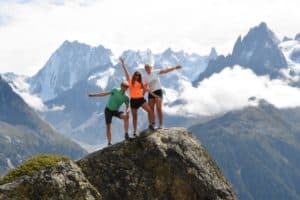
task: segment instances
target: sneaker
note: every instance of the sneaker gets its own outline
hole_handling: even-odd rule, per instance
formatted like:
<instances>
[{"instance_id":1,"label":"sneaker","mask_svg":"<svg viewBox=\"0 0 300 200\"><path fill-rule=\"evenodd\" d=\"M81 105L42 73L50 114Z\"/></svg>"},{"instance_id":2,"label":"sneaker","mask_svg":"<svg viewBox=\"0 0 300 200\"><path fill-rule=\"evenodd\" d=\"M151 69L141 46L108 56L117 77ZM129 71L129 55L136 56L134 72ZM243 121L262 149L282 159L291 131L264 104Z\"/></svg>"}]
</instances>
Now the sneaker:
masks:
<instances>
[{"instance_id":1,"label":"sneaker","mask_svg":"<svg viewBox=\"0 0 300 200\"><path fill-rule=\"evenodd\" d=\"M134 137L137 137L137 135L135 131L133 134Z\"/></svg>"},{"instance_id":2,"label":"sneaker","mask_svg":"<svg viewBox=\"0 0 300 200\"><path fill-rule=\"evenodd\" d=\"M153 131L155 130L154 126L151 124L150 124L148 128Z\"/></svg>"},{"instance_id":3,"label":"sneaker","mask_svg":"<svg viewBox=\"0 0 300 200\"><path fill-rule=\"evenodd\" d=\"M159 125L158 129L163 129L164 128L163 125Z\"/></svg>"},{"instance_id":4,"label":"sneaker","mask_svg":"<svg viewBox=\"0 0 300 200\"><path fill-rule=\"evenodd\" d=\"M130 138L128 134L129 133L125 133L125 140L129 140Z\"/></svg>"},{"instance_id":5,"label":"sneaker","mask_svg":"<svg viewBox=\"0 0 300 200\"><path fill-rule=\"evenodd\" d=\"M111 146L112 145L111 142L108 142L108 146Z\"/></svg>"}]
</instances>

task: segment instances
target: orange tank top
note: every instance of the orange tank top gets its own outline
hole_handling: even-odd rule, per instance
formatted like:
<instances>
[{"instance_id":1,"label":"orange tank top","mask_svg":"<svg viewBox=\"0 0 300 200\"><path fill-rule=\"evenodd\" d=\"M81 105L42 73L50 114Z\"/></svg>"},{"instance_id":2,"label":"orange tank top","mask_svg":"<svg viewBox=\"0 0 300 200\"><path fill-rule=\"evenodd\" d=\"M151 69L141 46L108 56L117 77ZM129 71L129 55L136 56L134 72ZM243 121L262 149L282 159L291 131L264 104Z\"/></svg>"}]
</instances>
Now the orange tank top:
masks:
<instances>
[{"instance_id":1,"label":"orange tank top","mask_svg":"<svg viewBox=\"0 0 300 200\"><path fill-rule=\"evenodd\" d=\"M134 84L132 84L132 80L131 77L128 81L129 85L129 89L130 97L133 98L143 98L144 96L143 89L141 83L140 83L137 81L134 82Z\"/></svg>"}]
</instances>

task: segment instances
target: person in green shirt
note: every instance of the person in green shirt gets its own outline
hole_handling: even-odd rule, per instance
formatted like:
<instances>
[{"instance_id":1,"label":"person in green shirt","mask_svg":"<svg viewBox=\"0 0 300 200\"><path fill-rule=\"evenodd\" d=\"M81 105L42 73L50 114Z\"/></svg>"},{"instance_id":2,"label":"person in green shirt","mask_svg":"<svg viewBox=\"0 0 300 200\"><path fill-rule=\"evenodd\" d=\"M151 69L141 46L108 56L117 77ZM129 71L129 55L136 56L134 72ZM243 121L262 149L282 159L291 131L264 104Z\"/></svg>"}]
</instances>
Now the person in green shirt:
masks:
<instances>
[{"instance_id":1,"label":"person in green shirt","mask_svg":"<svg viewBox=\"0 0 300 200\"><path fill-rule=\"evenodd\" d=\"M129 99L127 95L125 93L129 86L128 82L124 80L121 84L121 88L120 89L114 88L109 92L93 93L88 94L89 97L101 97L110 95L110 97L106 106L105 111L106 131L106 133L108 141L108 145L111 145L111 127L112 117L117 117L124 120L124 122L125 140L129 140L128 130L129 122L128 124L129 118ZM119 110L120 106L124 103L126 104L126 109L125 113Z\"/></svg>"}]
</instances>

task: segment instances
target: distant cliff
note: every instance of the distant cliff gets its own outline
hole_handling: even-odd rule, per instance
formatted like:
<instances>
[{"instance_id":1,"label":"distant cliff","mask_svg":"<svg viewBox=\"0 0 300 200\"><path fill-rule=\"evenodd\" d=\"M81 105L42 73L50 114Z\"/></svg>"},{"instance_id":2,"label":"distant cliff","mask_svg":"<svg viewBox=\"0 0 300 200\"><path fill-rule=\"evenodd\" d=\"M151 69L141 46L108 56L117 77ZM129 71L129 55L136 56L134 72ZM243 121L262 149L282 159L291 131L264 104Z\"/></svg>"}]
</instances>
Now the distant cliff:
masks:
<instances>
[{"instance_id":1,"label":"distant cliff","mask_svg":"<svg viewBox=\"0 0 300 200\"><path fill-rule=\"evenodd\" d=\"M0 186L0 199L18 199L22 194L22 199L38 199L36 191L40 191L39 196L48 199L179 199L193 199L197 200L206 199L237 199L230 185L208 153L202 145L186 129L178 128L171 128L158 130L152 133L146 133L129 142L123 142L93 153L75 163L71 161L62 161L53 167L46 170L39 170L35 175L25 176L16 179L10 183L7 183ZM77 191L82 191L80 196ZM22 190L18 189L20 187L24 188Z\"/></svg>"}]
</instances>

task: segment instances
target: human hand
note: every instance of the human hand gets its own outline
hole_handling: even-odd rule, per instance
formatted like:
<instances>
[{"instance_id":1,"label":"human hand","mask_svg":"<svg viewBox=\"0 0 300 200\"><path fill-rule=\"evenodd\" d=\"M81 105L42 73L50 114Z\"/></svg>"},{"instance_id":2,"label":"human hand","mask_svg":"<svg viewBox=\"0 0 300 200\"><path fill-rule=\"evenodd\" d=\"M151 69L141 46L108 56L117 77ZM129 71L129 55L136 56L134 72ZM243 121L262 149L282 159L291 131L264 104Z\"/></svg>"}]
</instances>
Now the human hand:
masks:
<instances>
[{"instance_id":1,"label":"human hand","mask_svg":"<svg viewBox=\"0 0 300 200\"><path fill-rule=\"evenodd\" d=\"M181 65L177 65L176 67L175 65L175 69L181 69L183 67Z\"/></svg>"},{"instance_id":2,"label":"human hand","mask_svg":"<svg viewBox=\"0 0 300 200\"><path fill-rule=\"evenodd\" d=\"M124 59L121 55L119 58L119 60L121 63L122 65L124 63Z\"/></svg>"}]
</instances>

